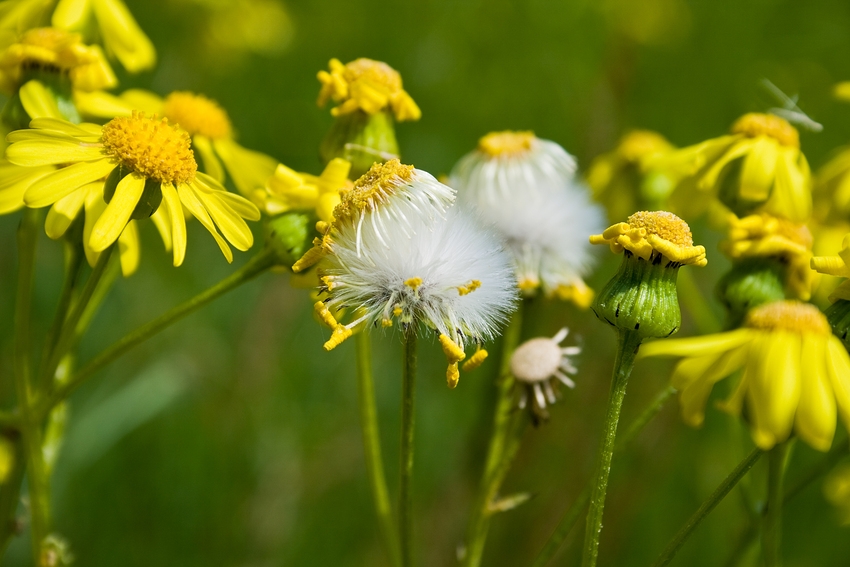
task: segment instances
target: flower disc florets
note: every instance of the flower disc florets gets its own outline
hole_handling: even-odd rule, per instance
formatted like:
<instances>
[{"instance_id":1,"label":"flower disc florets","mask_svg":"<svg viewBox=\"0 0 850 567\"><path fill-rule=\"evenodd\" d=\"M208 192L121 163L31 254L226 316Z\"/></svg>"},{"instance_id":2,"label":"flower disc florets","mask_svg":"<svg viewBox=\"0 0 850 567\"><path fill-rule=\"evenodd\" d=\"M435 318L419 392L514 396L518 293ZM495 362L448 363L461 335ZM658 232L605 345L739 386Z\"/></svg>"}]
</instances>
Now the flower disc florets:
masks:
<instances>
[{"instance_id":1,"label":"flower disc florets","mask_svg":"<svg viewBox=\"0 0 850 567\"><path fill-rule=\"evenodd\" d=\"M745 320L745 326L755 329L774 331L781 330L799 333L815 333L828 336L832 333L829 324L823 313L814 305L790 300L770 303L755 308L750 311Z\"/></svg>"},{"instance_id":2,"label":"flower disc florets","mask_svg":"<svg viewBox=\"0 0 850 567\"><path fill-rule=\"evenodd\" d=\"M632 214L625 223L618 223L608 228L600 235L590 236L591 244L608 244L614 253L627 251L645 260L649 260L657 255L664 256L670 264L682 265L689 264L700 266L706 266L705 248L701 246L693 246L693 238L689 227L686 222L670 212L660 211L653 212L642 211Z\"/></svg>"},{"instance_id":3,"label":"flower disc florets","mask_svg":"<svg viewBox=\"0 0 850 567\"><path fill-rule=\"evenodd\" d=\"M199 135L205 136L214 140L230 137L232 133L232 128L230 120L225 110L215 101L204 96L184 91L175 91L168 95L163 102L162 114L170 121L188 132L190 136Z\"/></svg>"},{"instance_id":4,"label":"flower disc florets","mask_svg":"<svg viewBox=\"0 0 850 567\"><path fill-rule=\"evenodd\" d=\"M330 71L320 71L317 76L322 85L317 104L322 108L330 99L341 104L331 110L332 116L340 116L360 110L368 114L374 114L390 108L398 121L417 120L421 117L421 111L413 100L403 88L400 74L386 63L365 58L361 58L343 65L338 59L332 59L329 64Z\"/></svg>"},{"instance_id":5,"label":"flower disc florets","mask_svg":"<svg viewBox=\"0 0 850 567\"><path fill-rule=\"evenodd\" d=\"M166 118L159 119L156 115L148 117L143 113L134 112L131 117L118 117L104 125L102 131L102 141L105 152L125 167L148 179L177 185L193 181L198 167L191 146L191 141L188 133L176 126L170 124Z\"/></svg>"},{"instance_id":6,"label":"flower disc florets","mask_svg":"<svg viewBox=\"0 0 850 567\"><path fill-rule=\"evenodd\" d=\"M741 117L732 125L731 132L734 134L742 134L748 137L755 138L761 136L767 136L776 140L781 144L787 147L798 148L800 147L798 131L786 120L776 115L759 113L748 113Z\"/></svg>"}]
</instances>

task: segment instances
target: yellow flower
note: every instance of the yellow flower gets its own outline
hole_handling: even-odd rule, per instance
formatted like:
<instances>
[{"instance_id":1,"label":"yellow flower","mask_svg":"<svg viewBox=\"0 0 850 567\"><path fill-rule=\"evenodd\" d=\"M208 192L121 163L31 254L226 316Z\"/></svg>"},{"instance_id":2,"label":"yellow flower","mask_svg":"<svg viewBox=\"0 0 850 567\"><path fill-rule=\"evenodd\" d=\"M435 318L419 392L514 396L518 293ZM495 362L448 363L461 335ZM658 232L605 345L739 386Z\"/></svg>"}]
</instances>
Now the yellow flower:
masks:
<instances>
[{"instance_id":1,"label":"yellow flower","mask_svg":"<svg viewBox=\"0 0 850 567\"><path fill-rule=\"evenodd\" d=\"M328 71L320 71L317 76L322 85L317 104L322 107L330 100L341 104L330 111L333 116L348 114L360 110L368 114L375 114L385 109L391 109L397 121L418 120L421 116L421 111L414 101L402 87L402 80L400 74L385 63L365 58L360 58L344 65L337 59L331 59Z\"/></svg>"},{"instance_id":2,"label":"yellow flower","mask_svg":"<svg viewBox=\"0 0 850 567\"><path fill-rule=\"evenodd\" d=\"M75 125L56 119L36 119L31 123L32 129L10 133L7 157L13 164L26 167L62 166L41 177L26 188L22 198L28 207L42 207L57 203L93 182L101 187L106 205L92 226L85 243L96 253L103 251L119 238L130 220L150 217L160 208L167 217L175 267L184 261L187 237L183 206L199 220L213 236L228 261L233 261L227 241L240 250L247 250L253 243L252 233L243 219L258 220L260 211L243 197L229 193L213 178L198 171L188 134L165 120L135 112L132 116L115 118L103 126L88 124ZM88 194L75 197L80 204Z\"/></svg>"},{"instance_id":3,"label":"yellow flower","mask_svg":"<svg viewBox=\"0 0 850 567\"><path fill-rule=\"evenodd\" d=\"M633 130L622 136L616 149L593 159L587 174L587 181L593 191L593 195L596 200L604 203L609 213L609 218L616 219L622 218L637 209L662 207L675 182L672 173L658 167L659 159L667 155L675 149L664 137L655 132L647 130Z\"/></svg>"},{"instance_id":4,"label":"yellow flower","mask_svg":"<svg viewBox=\"0 0 850 567\"><path fill-rule=\"evenodd\" d=\"M775 258L787 267L787 289L795 297L802 300L808 300L811 295L814 275L809 266L812 255L812 236L807 226L763 213L740 218L730 213L727 240L721 242L720 248L729 258L736 261L748 258Z\"/></svg>"},{"instance_id":5,"label":"yellow flower","mask_svg":"<svg viewBox=\"0 0 850 567\"><path fill-rule=\"evenodd\" d=\"M87 91L112 88L117 85L117 80L99 46L85 46L80 35L55 28L38 28L26 31L13 43L6 46L0 53L0 85L7 94L13 93L36 71L40 70L68 76L73 89Z\"/></svg>"},{"instance_id":6,"label":"yellow flower","mask_svg":"<svg viewBox=\"0 0 850 567\"><path fill-rule=\"evenodd\" d=\"M824 483L823 489L824 495L829 502L837 508L840 523L846 526L850 525L850 464L844 464L835 468L829 475Z\"/></svg>"},{"instance_id":7,"label":"yellow flower","mask_svg":"<svg viewBox=\"0 0 850 567\"><path fill-rule=\"evenodd\" d=\"M681 170L686 176L670 197L676 211L691 215L703 212L713 198L717 197L737 214L746 214L758 210L797 222L805 222L810 216L812 207L811 178L808 162L800 150L798 131L789 123L780 117L766 114L751 113L743 116L734 123L730 134L679 150L669 157L665 166Z\"/></svg>"},{"instance_id":8,"label":"yellow flower","mask_svg":"<svg viewBox=\"0 0 850 567\"><path fill-rule=\"evenodd\" d=\"M835 98L841 101L846 102L850 102L850 81L842 81L833 86L833 94Z\"/></svg>"},{"instance_id":9,"label":"yellow flower","mask_svg":"<svg viewBox=\"0 0 850 567\"><path fill-rule=\"evenodd\" d=\"M627 251L647 261L660 257L665 258L669 264L705 266L707 262L704 246L693 246L693 239L688 225L671 212L651 212L641 211L630 216L627 222L618 223L608 228L600 235L592 235L589 240L593 244L608 244L613 253Z\"/></svg>"},{"instance_id":10,"label":"yellow flower","mask_svg":"<svg viewBox=\"0 0 850 567\"><path fill-rule=\"evenodd\" d=\"M268 180L264 190L256 190L252 197L262 211L272 216L292 210L301 210L314 209L319 220L329 223L333 222L333 210L341 202L340 193L353 187L353 183L347 178L352 164L340 158L334 158L328 164L320 176L297 172L280 163L272 176Z\"/></svg>"},{"instance_id":11,"label":"yellow flower","mask_svg":"<svg viewBox=\"0 0 850 567\"><path fill-rule=\"evenodd\" d=\"M43 20L44 15L50 8L55 0L4 0L0 5L0 29L7 30L18 33L36 26Z\"/></svg>"},{"instance_id":12,"label":"yellow flower","mask_svg":"<svg viewBox=\"0 0 850 567\"><path fill-rule=\"evenodd\" d=\"M156 61L156 53L153 45L138 25L122 0L59 0L52 17L52 25L59 28L75 31L88 31L95 25L108 52L114 55L129 72L134 73L152 68Z\"/></svg>"},{"instance_id":13,"label":"yellow flower","mask_svg":"<svg viewBox=\"0 0 850 567\"><path fill-rule=\"evenodd\" d=\"M815 306L795 301L780 301L759 306L750 311L743 327L730 332L691 338L660 341L644 345L638 357L673 356L686 357L675 368L671 382L679 391L683 420L693 427L703 424L706 402L716 382L739 371L743 372L731 397L719 405L725 410L738 416L745 401L753 440L764 451L789 438L793 429L799 437L816 449L824 451L831 446L836 426L836 414L840 415L846 426L850 426L850 357L839 339L833 335L826 317Z\"/></svg>"},{"instance_id":14,"label":"yellow flower","mask_svg":"<svg viewBox=\"0 0 850 567\"><path fill-rule=\"evenodd\" d=\"M118 116L131 116L134 111L141 111L162 116L186 131L191 136L193 148L200 156L203 171L220 183L224 183L226 170L238 190L247 197L252 197L256 191L264 188L268 179L272 176L277 165L276 160L264 154L244 148L234 140L232 124L226 111L215 101L204 96L184 91L175 91L163 98L150 92L139 90L130 90L117 97L106 92L80 93L74 98L82 114L102 118L112 118Z\"/></svg>"},{"instance_id":15,"label":"yellow flower","mask_svg":"<svg viewBox=\"0 0 850 567\"><path fill-rule=\"evenodd\" d=\"M850 260L850 233L844 237L842 244L842 250L835 256L817 256L812 258L810 264L812 269L819 273L827 275L846 278L850 278L850 266L847 265ZM850 300L850 280L845 279L829 296L829 300L833 302L840 300Z\"/></svg>"},{"instance_id":16,"label":"yellow flower","mask_svg":"<svg viewBox=\"0 0 850 567\"><path fill-rule=\"evenodd\" d=\"M832 217L846 218L850 212L850 147L845 147L840 150L825 164L819 169L815 177L815 195L818 217L824 219Z\"/></svg>"}]
</instances>

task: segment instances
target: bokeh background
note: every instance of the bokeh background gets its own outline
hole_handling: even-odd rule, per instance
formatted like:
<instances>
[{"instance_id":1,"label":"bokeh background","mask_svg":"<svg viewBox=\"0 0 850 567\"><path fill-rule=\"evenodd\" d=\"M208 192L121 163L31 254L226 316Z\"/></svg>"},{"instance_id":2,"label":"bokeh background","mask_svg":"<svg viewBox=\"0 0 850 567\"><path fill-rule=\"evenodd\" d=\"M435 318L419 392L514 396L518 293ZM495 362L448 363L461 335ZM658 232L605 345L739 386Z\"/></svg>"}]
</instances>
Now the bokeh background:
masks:
<instances>
[{"instance_id":1,"label":"bokeh background","mask_svg":"<svg viewBox=\"0 0 850 567\"><path fill-rule=\"evenodd\" d=\"M317 73L333 56L345 61L364 56L388 62L403 74L406 89L423 109L423 120L397 128L404 161L436 174L445 173L486 131L527 128L566 147L585 169L593 157L612 148L621 133L635 127L655 129L680 146L722 134L739 114L777 106L758 84L765 77L789 94L800 94L800 107L825 126L820 134L802 133L802 148L815 168L850 137L850 107L831 98L831 85L850 76L850 4L842 0L667 0L382 2L367 0L127 0L128 6L157 46L160 62L153 73L122 77L122 87L145 87L163 94L179 88L205 93L227 108L245 146L266 152L299 171L319 172L318 144L332 122L328 111L316 109ZM73 397L66 441L53 480L57 531L70 541L79 566L354 566L387 564L379 540L363 461L351 342L328 354L321 349L327 332L313 320L306 292L290 287L287 273L264 275L158 336L101 372ZM526 335L551 335L565 324L583 347L576 388L552 409L550 422L528 432L504 492L531 491L536 498L494 520L484 564L509 566L528 565L591 473L613 361L614 335L589 312L542 299L532 306ZM602 565L649 565L694 509L751 447L737 421L711 409L704 429L692 430L680 423L673 401L614 466L602 542ZM433 339L421 342L415 480L416 534L421 566L454 565L482 465L495 393L492 361L450 391L445 386L443 356ZM143 265L136 275L115 285L81 347L85 360L119 336L232 272L202 228L190 225L190 250L183 267L174 269L150 225L143 232ZM848 565L850 532L840 527L817 482L786 506L784 544L787 567ZM378 404L391 494L397 489L401 339L390 331L374 340ZM737 490L724 501L682 550L674 566L723 566L747 524ZM19 215L0 217L0 374L9 377L11 316L16 265L14 234ZM45 237L40 241L36 306L40 321L50 321L61 275L61 247ZM633 376L623 412L625 424L666 384L670 364L641 362ZM727 264L716 250L717 235L695 222L695 238L709 249L710 267L695 274L705 301L718 318L722 315L711 290ZM789 470L790 483L819 455L799 443ZM29 565L26 531L10 548L3 564ZM618 258L602 253L591 284L599 288L615 270ZM581 522L555 562L578 564ZM759 465L743 484L754 501L761 498L765 470ZM696 332L686 312L682 337ZM2 397L12 396L10 379L1 380Z\"/></svg>"}]
</instances>

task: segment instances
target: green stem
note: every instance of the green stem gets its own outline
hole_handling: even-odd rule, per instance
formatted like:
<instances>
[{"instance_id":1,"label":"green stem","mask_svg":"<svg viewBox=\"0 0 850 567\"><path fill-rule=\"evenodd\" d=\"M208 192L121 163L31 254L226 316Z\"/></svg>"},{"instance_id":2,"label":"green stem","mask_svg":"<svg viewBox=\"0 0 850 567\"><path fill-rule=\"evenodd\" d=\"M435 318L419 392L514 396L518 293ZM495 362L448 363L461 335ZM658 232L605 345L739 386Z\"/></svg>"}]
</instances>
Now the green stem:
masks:
<instances>
[{"instance_id":1,"label":"green stem","mask_svg":"<svg viewBox=\"0 0 850 567\"><path fill-rule=\"evenodd\" d=\"M764 453L756 448L742 461L735 468L721 483L689 519L667 546L652 567L662 567L668 564L674 557L693 532L699 525L747 473Z\"/></svg>"},{"instance_id":2,"label":"green stem","mask_svg":"<svg viewBox=\"0 0 850 567\"><path fill-rule=\"evenodd\" d=\"M13 448L12 455L12 468L5 481L0 487L0 562L11 540L20 530L20 526L15 516L17 511L25 469L26 458L20 433L18 430L3 431L3 435Z\"/></svg>"},{"instance_id":3,"label":"green stem","mask_svg":"<svg viewBox=\"0 0 850 567\"><path fill-rule=\"evenodd\" d=\"M401 564L399 542L393 517L382 456L371 357L371 342L367 331L355 334L358 397L367 471L370 481L374 503L384 542L392 565L397 566Z\"/></svg>"},{"instance_id":4,"label":"green stem","mask_svg":"<svg viewBox=\"0 0 850 567\"><path fill-rule=\"evenodd\" d=\"M576 498L572 505L567 509L559 523L544 545L531 567L544 567L554 556L574 526L590 499L591 487L589 483ZM653 398L652 402L646 407L617 440L614 448L615 460L618 453L634 440L643 428L662 410L666 403L676 392L674 388L667 386Z\"/></svg>"},{"instance_id":5,"label":"green stem","mask_svg":"<svg viewBox=\"0 0 850 567\"><path fill-rule=\"evenodd\" d=\"M77 326L106 269L113 251L117 247L117 242L102 252L78 298L63 324L55 346L51 351L47 362L41 370L40 383L52 386L52 382L62 358L68 353L76 336Z\"/></svg>"},{"instance_id":6,"label":"green stem","mask_svg":"<svg viewBox=\"0 0 850 567\"><path fill-rule=\"evenodd\" d=\"M137 345L143 342L227 292L250 280L276 264L276 255L272 249L265 249L238 270L211 287L190 299L176 306L161 316L129 333L95 357L71 376L67 382L59 385L49 397L43 400L39 407L39 415L45 415L52 408L66 398L80 385L93 374Z\"/></svg>"},{"instance_id":7,"label":"green stem","mask_svg":"<svg viewBox=\"0 0 850 567\"><path fill-rule=\"evenodd\" d=\"M584 547L582 558L582 567L595 567L597 562L604 507L607 491L607 486L614 452L617 428L628 381L641 340L640 336L633 331L618 329L618 349L612 379L612 383L604 425L602 441L598 451L596 468L587 516Z\"/></svg>"},{"instance_id":8,"label":"green stem","mask_svg":"<svg viewBox=\"0 0 850 567\"><path fill-rule=\"evenodd\" d=\"M82 245L78 243L65 242L65 271L63 283L54 319L48 331L45 341L42 359L42 367L46 367L48 360L55 349L70 308L84 256ZM43 371L39 388L43 391L50 387L50 375Z\"/></svg>"},{"instance_id":9,"label":"green stem","mask_svg":"<svg viewBox=\"0 0 850 567\"><path fill-rule=\"evenodd\" d=\"M780 567L782 563L780 550L781 542L781 518L783 499L783 485L786 459L789 443L786 441L775 446L768 454L768 469L767 504L763 520L762 544L765 567Z\"/></svg>"},{"instance_id":10,"label":"green stem","mask_svg":"<svg viewBox=\"0 0 850 567\"><path fill-rule=\"evenodd\" d=\"M498 391L492 431L479 490L472 511L468 527L467 540L464 563L468 567L476 567L480 564L489 528L491 514L489 508L493 498L498 493L504 474L501 479L495 474L504 459L505 445L509 436L511 416L514 412L513 388L515 380L510 371L510 361L513 353L519 343L521 337L524 302L513 315L504 335L498 381Z\"/></svg>"},{"instance_id":11,"label":"green stem","mask_svg":"<svg viewBox=\"0 0 850 567\"><path fill-rule=\"evenodd\" d=\"M402 567L410 567L414 564L413 543L413 516L412 512L413 502L412 479L414 456L414 407L415 399L417 330L415 325L409 325L403 334L403 372L401 442L401 453L399 512L399 526L401 561Z\"/></svg>"},{"instance_id":12,"label":"green stem","mask_svg":"<svg viewBox=\"0 0 850 567\"><path fill-rule=\"evenodd\" d=\"M49 509L48 482L45 474L41 440L41 429L40 420L34 415L32 403L33 395L31 381L30 323L36 247L40 214L37 210L25 209L18 232L19 268L17 294L15 305L14 370L17 398L22 417L21 428L22 441L28 475L29 487L33 562L38 565L42 540L49 534Z\"/></svg>"}]
</instances>

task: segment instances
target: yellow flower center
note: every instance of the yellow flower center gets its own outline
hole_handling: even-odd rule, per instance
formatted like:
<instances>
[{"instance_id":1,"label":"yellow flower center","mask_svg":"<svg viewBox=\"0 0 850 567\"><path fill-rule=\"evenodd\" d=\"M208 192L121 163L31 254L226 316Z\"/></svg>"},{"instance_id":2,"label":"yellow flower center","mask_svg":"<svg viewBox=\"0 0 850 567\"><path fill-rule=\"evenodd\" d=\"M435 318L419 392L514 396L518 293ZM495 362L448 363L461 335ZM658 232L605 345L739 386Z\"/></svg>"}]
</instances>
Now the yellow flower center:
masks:
<instances>
[{"instance_id":1,"label":"yellow flower center","mask_svg":"<svg viewBox=\"0 0 850 567\"><path fill-rule=\"evenodd\" d=\"M393 194L398 186L411 180L414 172L414 166L400 164L399 159L393 159L382 164L376 163L361 177L356 181L352 189L345 191L341 193L341 202L335 207L333 215L337 222L347 218L353 218L356 214L365 209L371 209L377 204L382 202L389 196Z\"/></svg>"},{"instance_id":2,"label":"yellow flower center","mask_svg":"<svg viewBox=\"0 0 850 567\"><path fill-rule=\"evenodd\" d=\"M664 211L657 211L653 212L645 211L639 211L630 216L627 220L628 225L633 229L642 228L646 230L647 235L655 235L674 244L684 247L689 247L693 246L693 239L692 234L687 223L672 213Z\"/></svg>"},{"instance_id":3,"label":"yellow flower center","mask_svg":"<svg viewBox=\"0 0 850 567\"><path fill-rule=\"evenodd\" d=\"M768 136L773 138L783 145L789 147L799 148L799 133L788 121L775 115L758 113L748 113L737 120L732 126L731 131L734 134L742 134L748 137Z\"/></svg>"},{"instance_id":4,"label":"yellow flower center","mask_svg":"<svg viewBox=\"0 0 850 567\"><path fill-rule=\"evenodd\" d=\"M82 42L81 35L54 28L36 28L24 32L18 41L8 46L2 54L2 58L5 62L13 64L27 63L48 66L64 70L68 70L90 59L89 50Z\"/></svg>"},{"instance_id":5,"label":"yellow flower center","mask_svg":"<svg viewBox=\"0 0 850 567\"><path fill-rule=\"evenodd\" d=\"M752 309L748 314L745 322L745 326L756 329L765 330L783 330L801 333L815 333L830 336L831 328L824 314L813 305L797 301L786 300L769 303Z\"/></svg>"},{"instance_id":6,"label":"yellow flower center","mask_svg":"<svg viewBox=\"0 0 850 567\"><path fill-rule=\"evenodd\" d=\"M625 160L632 163L636 163L648 156L668 151L672 149L671 144L662 136L658 133L646 130L634 130L623 136L617 149L617 153Z\"/></svg>"},{"instance_id":7,"label":"yellow flower center","mask_svg":"<svg viewBox=\"0 0 850 567\"><path fill-rule=\"evenodd\" d=\"M131 117L118 117L105 124L102 129L102 141L105 152L126 167L146 178L165 183L180 184L193 181L197 170L197 166L192 149L189 135L183 130L171 124L164 118L160 119L155 115L148 117L143 113L134 111Z\"/></svg>"},{"instance_id":8,"label":"yellow flower center","mask_svg":"<svg viewBox=\"0 0 850 567\"><path fill-rule=\"evenodd\" d=\"M228 138L232 133L231 123L227 114L214 100L188 92L176 91L166 97L163 108L163 115L172 122L178 125L193 136L197 134L213 139Z\"/></svg>"},{"instance_id":9,"label":"yellow flower center","mask_svg":"<svg viewBox=\"0 0 850 567\"><path fill-rule=\"evenodd\" d=\"M344 74L349 83L362 79L384 86L391 92L402 90L402 80L400 74L386 63L366 58L360 58L346 64Z\"/></svg>"},{"instance_id":10,"label":"yellow flower center","mask_svg":"<svg viewBox=\"0 0 850 567\"><path fill-rule=\"evenodd\" d=\"M491 157L514 156L527 152L531 149L536 138L533 132L529 131L504 131L500 132L493 132L486 135L479 140L478 149Z\"/></svg>"}]
</instances>

